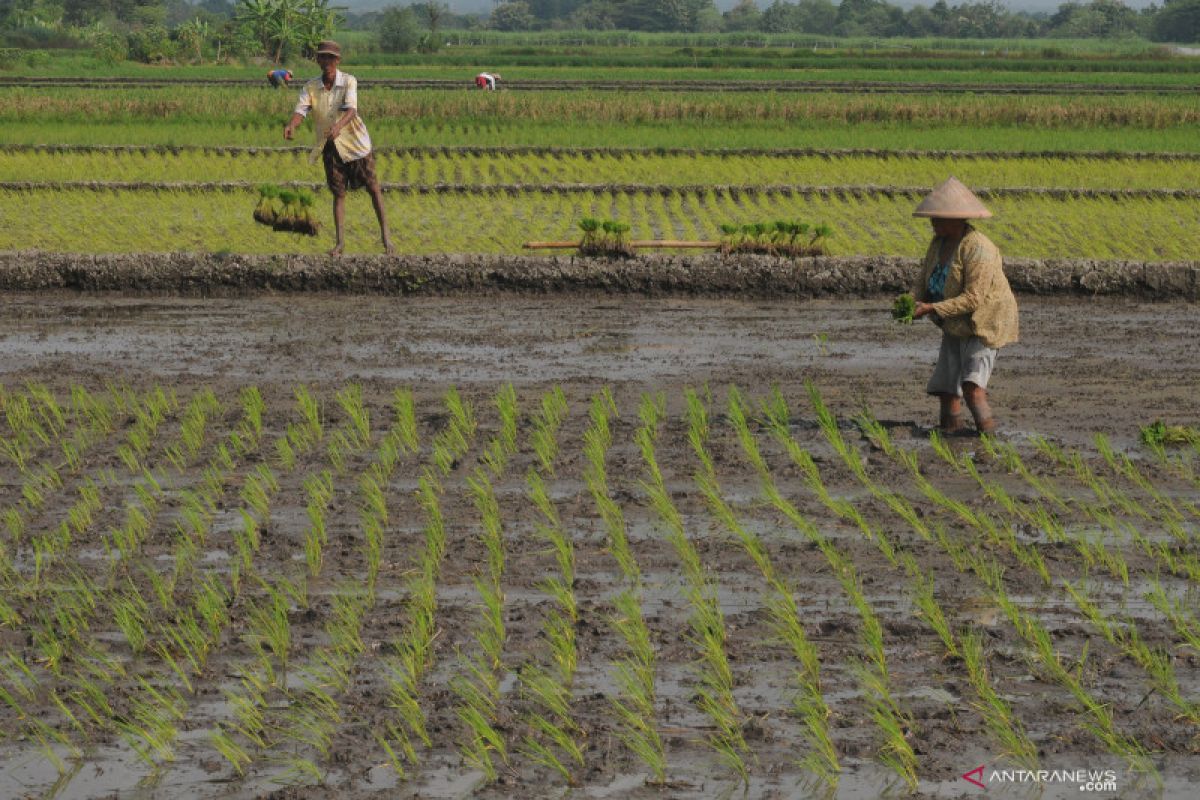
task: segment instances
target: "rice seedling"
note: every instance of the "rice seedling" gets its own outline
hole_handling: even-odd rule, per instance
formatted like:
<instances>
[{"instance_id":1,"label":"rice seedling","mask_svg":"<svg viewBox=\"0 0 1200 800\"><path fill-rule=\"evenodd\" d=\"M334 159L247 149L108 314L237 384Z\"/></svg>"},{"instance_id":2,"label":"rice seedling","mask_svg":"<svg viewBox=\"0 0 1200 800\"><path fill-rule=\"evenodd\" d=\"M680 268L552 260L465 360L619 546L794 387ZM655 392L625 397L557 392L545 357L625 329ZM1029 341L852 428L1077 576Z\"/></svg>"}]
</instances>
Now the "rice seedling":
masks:
<instances>
[{"instance_id":1,"label":"rice seedling","mask_svg":"<svg viewBox=\"0 0 1200 800\"><path fill-rule=\"evenodd\" d=\"M216 729L210 734L209 740L217 750L234 768L239 775L245 775L245 768L254 760L249 752L228 734L219 724Z\"/></svg>"},{"instance_id":2,"label":"rice seedling","mask_svg":"<svg viewBox=\"0 0 1200 800\"><path fill-rule=\"evenodd\" d=\"M284 591L260 579L259 585L265 596L260 600L251 604L247 614L248 628L243 637L256 653L266 679L283 690L287 691L288 663L292 637L289 615L290 603ZM279 667L276 671L271 655Z\"/></svg>"},{"instance_id":3,"label":"rice seedling","mask_svg":"<svg viewBox=\"0 0 1200 800\"><path fill-rule=\"evenodd\" d=\"M504 472L508 459L517 452L518 405L515 391L511 384L506 384L496 395L495 402L500 418L500 427L496 437L490 441L482 458L483 462L491 471L493 475L498 477Z\"/></svg>"},{"instance_id":4,"label":"rice seedling","mask_svg":"<svg viewBox=\"0 0 1200 800\"><path fill-rule=\"evenodd\" d=\"M301 416L301 422L289 424L286 438L291 448L298 454L306 453L317 443L323 439L324 433L321 410L318 402L312 395L306 386L298 385L294 391L297 406Z\"/></svg>"},{"instance_id":5,"label":"rice seedling","mask_svg":"<svg viewBox=\"0 0 1200 800\"><path fill-rule=\"evenodd\" d=\"M455 387L451 387L445 398L445 403L450 415L450 423L447 429L436 435L434 441L434 462L445 477L457 466L458 460L469 450L469 443L476 431L476 422L473 409L468 401L463 400Z\"/></svg>"},{"instance_id":6,"label":"rice seedling","mask_svg":"<svg viewBox=\"0 0 1200 800\"><path fill-rule=\"evenodd\" d=\"M371 445L371 433L369 412L363 402L362 387L357 384L353 384L336 393L335 398L351 422L352 444L354 451L360 451Z\"/></svg>"},{"instance_id":7,"label":"rice seedling","mask_svg":"<svg viewBox=\"0 0 1200 800\"><path fill-rule=\"evenodd\" d=\"M533 707L543 710L529 712L523 719L531 730L522 739L518 747L521 753L535 763L556 771L570 786L577 784L570 763L583 767L584 762L583 751L577 740L581 734L570 710L571 697L569 684L533 664L527 664L520 670L519 679L523 692Z\"/></svg>"},{"instance_id":8,"label":"rice seedling","mask_svg":"<svg viewBox=\"0 0 1200 800\"><path fill-rule=\"evenodd\" d=\"M1170 621L1176 632L1187 646L1200 653L1200 623L1181 600L1168 597L1166 592L1159 581L1156 579L1151 582L1151 588L1144 596L1152 605Z\"/></svg>"},{"instance_id":9,"label":"rice seedling","mask_svg":"<svg viewBox=\"0 0 1200 800\"><path fill-rule=\"evenodd\" d=\"M560 387L556 387L542 398L540 413L534 419L534 429L531 435L533 447L543 473L549 476L555 475L553 465L558 453L557 433L568 409L566 398Z\"/></svg>"},{"instance_id":10,"label":"rice seedling","mask_svg":"<svg viewBox=\"0 0 1200 800\"><path fill-rule=\"evenodd\" d=\"M305 556L310 575L314 577L319 574L323 561L323 549L327 541L325 515L333 496L333 479L330 471L326 470L319 474L310 476L304 480L303 487L308 499L306 511L310 524L305 535Z\"/></svg>"}]
</instances>

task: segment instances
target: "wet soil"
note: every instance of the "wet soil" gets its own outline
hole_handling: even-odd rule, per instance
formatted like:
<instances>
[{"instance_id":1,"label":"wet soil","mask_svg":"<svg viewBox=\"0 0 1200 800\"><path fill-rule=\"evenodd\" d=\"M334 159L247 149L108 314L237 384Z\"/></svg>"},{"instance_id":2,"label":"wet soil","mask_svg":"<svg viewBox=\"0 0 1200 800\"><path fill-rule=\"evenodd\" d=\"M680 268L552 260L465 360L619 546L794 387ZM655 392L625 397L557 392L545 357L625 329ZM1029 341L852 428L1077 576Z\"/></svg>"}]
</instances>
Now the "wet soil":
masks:
<instances>
[{"instance_id":1,"label":"wet soil","mask_svg":"<svg viewBox=\"0 0 1200 800\"><path fill-rule=\"evenodd\" d=\"M135 479L115 453L131 421L97 445L28 518L25 535L2 534L17 576L2 596L26 621L0 627L0 647L39 679L22 715L0 706L0 797L648 797L816 797L824 794L798 762L807 752L802 723L792 712L796 660L772 635L761 572L742 546L711 514L692 477L700 464L689 443L684 391L694 387L709 404L711 452L722 494L747 529L755 531L797 603L806 632L818 651L829 725L843 770L836 797L910 794L878 758L882 741L854 665L864 659L861 619L819 547L760 497L760 485L726 413L728 388L736 385L754 407L777 387L791 408L791 434L814 458L826 487L933 578L938 601L955 631L982 635L992 684L1034 741L1042 770L1114 769L1117 786L1102 797L1186 797L1200 776L1196 723L1162 695L1145 669L1083 614L1062 583L1083 587L1102 613L1169 655L1183 698L1200 692L1197 654L1145 596L1156 580L1193 623L1198 610L1191 581L1130 539L1132 529L1180 556L1196 555L1200 496L1194 451L1164 465L1138 443L1139 426L1155 420L1195 425L1200 364L1194 357L1195 304L1021 296L1022 341L1001 351L990 391L1005 443L1066 500L1054 515L1071 535L1102 541L1128 563L1128 583L1085 563L1071 543L1051 542L937 455L928 442L937 407L923 392L938 346L933 326L893 324L888 296L835 300L730 300L574 294L401 297L286 294L204 299L55 292L0 298L0 368L7 393L38 381L66 402L72 386L171 387L184 405L200 389L211 388L224 405L207 434L204 454L177 472L163 457L181 430L177 412L165 421L146 458L162 480L166 499L133 565L114 562L102 543L123 519ZM234 719L228 698L255 663L246 617L264 591L248 579L231 607L232 620L188 691L153 653L134 653L104 601L123 585L153 596L144 568L170 570L182 490L200 484L202 463L237 425L239 390L257 385L267 403L263 441L270 443L296 421L293 389L302 383L322 400L328 432L348 425L334 394L350 384L362 385L376 444L390 425L393 390L413 391L421 450L402 458L385 490L389 511L375 605L361 622L362 651L337 702L335 734L325 748L299 747L284 734L294 693L268 692L268 737L240 776L212 745L209 734ZM1043 787L995 778L986 792L960 777L976 767L1014 768L983 718L963 664L946 650L915 604L912 580L854 525L823 504L780 444L755 422L752 427L780 491L855 565L863 593L881 622L892 693L906 716L922 797L1079 797L1080 783L1053 779ZM522 666L550 660L543 624L552 605L541 584L557 563L539 535L524 476L537 462L529 439L541 397L560 385L569 403L549 492L576 549L579 667L570 697L585 761L572 769L573 786L516 751L532 707L515 678ZM505 537L506 644L497 719L513 754L493 786L464 761L457 746L464 734L449 683L472 648L479 602L474 583L487 559L467 482L498 426L494 395L505 382L515 387L521 410L518 452L496 485ZM480 430L443 483L442 507L449 546L440 573L432 663L419 691L432 741L403 780L374 737L390 719L385 662L409 620L408 583L424 534L416 480L448 418L443 397L452 385L474 406ZM626 653L611 624L614 596L625 586L584 479L588 402L607 386L617 402L608 477L644 579L643 610L656 653L656 726L664 738L669 784L651 787L646 766L620 743L612 665ZM682 565L641 482L648 476L635 437L642 394L663 392L668 413L655 448L667 488L719 593L751 780L744 788L705 741L714 729L697 704L699 652L690 637ZM91 577L101 597L65 663L81 663L91 647L123 665L105 690L119 715L150 686L174 686L184 699L172 759L142 760L108 720L70 724L50 693L66 698L77 685L45 664L30 635L40 607L81 573ZM1092 733L1076 699L1041 666L982 584L866 489L818 428L806 387L817 387L872 480L907 499L926 523L1002 565L1007 596L1046 626L1060 659L1111 712L1115 729L1146 748L1161 780L1135 774ZM198 564L226 580L245 476L265 462L280 476L252 572L268 580L302 573L306 527L304 480L333 467L319 447L285 470L269 445L236 462L226 498ZM292 676L317 666L338 594L364 582L358 490L373 455L364 449L335 477L325 564L307 583L308 602L290 607ZM850 419L867 406L936 487L1038 549L1053 579L1050 584L957 515L930 502L904 464L879 449ZM43 568L44 591L33 591L29 537L61 524L85 479L110 471L102 509L75 547ZM953 453L972 456L983 479L1006 489L1021 510L1048 503L1033 483L986 454L977 438L951 439ZM1116 487L1105 499L1035 444L1040 435ZM1096 449L1097 432L1128 457L1156 492L1111 471ZM37 743L30 717L64 734L81 752L52 747L64 760L62 777ZM0 468L0 506L20 507L24 477L8 460ZM287 772L293 755L311 759L321 779ZM162 625L174 614L152 602L148 617Z\"/></svg>"}]
</instances>

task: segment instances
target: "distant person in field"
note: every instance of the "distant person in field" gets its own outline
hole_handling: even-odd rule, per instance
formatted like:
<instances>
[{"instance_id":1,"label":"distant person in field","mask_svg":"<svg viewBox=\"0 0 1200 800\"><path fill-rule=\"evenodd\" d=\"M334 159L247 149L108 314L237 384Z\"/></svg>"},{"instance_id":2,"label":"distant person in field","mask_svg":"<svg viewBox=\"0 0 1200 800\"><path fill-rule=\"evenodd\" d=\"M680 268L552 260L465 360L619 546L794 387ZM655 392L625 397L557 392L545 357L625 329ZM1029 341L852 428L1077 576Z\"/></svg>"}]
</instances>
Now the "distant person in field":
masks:
<instances>
[{"instance_id":1,"label":"distant person in field","mask_svg":"<svg viewBox=\"0 0 1200 800\"><path fill-rule=\"evenodd\" d=\"M274 88L287 88L293 78L292 71L282 68L270 71L267 75L270 85Z\"/></svg>"},{"instance_id":2,"label":"distant person in field","mask_svg":"<svg viewBox=\"0 0 1200 800\"><path fill-rule=\"evenodd\" d=\"M483 72L475 77L475 86L486 91L496 91L497 82L501 79L500 73L493 73Z\"/></svg>"},{"instance_id":3,"label":"distant person in field","mask_svg":"<svg viewBox=\"0 0 1200 800\"><path fill-rule=\"evenodd\" d=\"M323 161L327 184L333 196L336 243L329 255L338 256L344 251L344 211L347 190L365 187L370 194L379 225L385 253L392 254L394 249L390 239L380 183L376 175L374 154L367 128L357 112L357 78L338 70L342 54L337 42L327 40L319 42L316 58L323 74L304 85L292 116L284 129L284 138L290 140L309 112L313 111L316 145L310 156L310 162L315 162L318 152Z\"/></svg>"},{"instance_id":4,"label":"distant person in field","mask_svg":"<svg viewBox=\"0 0 1200 800\"><path fill-rule=\"evenodd\" d=\"M1018 339L1018 305L1003 271L1002 256L995 245L967 221L993 216L975 194L953 176L935 188L918 206L913 216L930 218L934 235L912 293L916 301L913 318L928 317L943 330L937 363L925 391L940 398L940 430L950 434L966 431L961 408L964 401L980 434L996 431L996 422L988 402L987 387L999 348Z\"/></svg>"}]
</instances>

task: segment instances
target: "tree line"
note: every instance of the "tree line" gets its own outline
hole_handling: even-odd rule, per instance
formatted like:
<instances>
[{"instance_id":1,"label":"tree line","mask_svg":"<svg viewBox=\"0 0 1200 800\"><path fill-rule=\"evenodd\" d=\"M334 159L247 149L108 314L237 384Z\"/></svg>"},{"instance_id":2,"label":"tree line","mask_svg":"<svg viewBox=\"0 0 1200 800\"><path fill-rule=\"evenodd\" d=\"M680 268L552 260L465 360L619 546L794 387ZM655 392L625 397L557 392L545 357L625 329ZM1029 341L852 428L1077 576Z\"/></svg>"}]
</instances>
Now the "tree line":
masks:
<instances>
[{"instance_id":1,"label":"tree line","mask_svg":"<svg viewBox=\"0 0 1200 800\"><path fill-rule=\"evenodd\" d=\"M0 46L7 48L91 47L105 61L186 61L206 58L265 56L277 62L310 55L316 42L342 29L372 30L383 52L433 51L439 48L446 30L551 31L555 30L797 34L836 37L1137 39L1164 42L1200 42L1200 0L1171 0L1138 11L1117 0L1063 3L1053 12L1014 11L993 0L952 4L945 0L903 8L886 0L743 0L722 14L712 0L503 0L485 14L455 14L441 0L423 0L356 15L335 4L338 0L0 0Z\"/></svg>"}]
</instances>

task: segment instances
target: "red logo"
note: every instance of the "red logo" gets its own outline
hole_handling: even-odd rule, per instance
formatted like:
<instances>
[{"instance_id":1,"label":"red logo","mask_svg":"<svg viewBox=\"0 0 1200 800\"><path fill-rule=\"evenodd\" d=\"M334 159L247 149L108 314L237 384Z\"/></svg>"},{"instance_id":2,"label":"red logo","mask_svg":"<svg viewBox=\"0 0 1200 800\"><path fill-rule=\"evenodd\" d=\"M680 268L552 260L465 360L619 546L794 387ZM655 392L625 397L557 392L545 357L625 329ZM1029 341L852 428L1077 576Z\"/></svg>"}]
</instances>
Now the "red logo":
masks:
<instances>
[{"instance_id":1,"label":"red logo","mask_svg":"<svg viewBox=\"0 0 1200 800\"><path fill-rule=\"evenodd\" d=\"M980 788L987 788L981 779L985 768L984 764L977 767L962 775L962 778L972 783Z\"/></svg>"}]
</instances>

